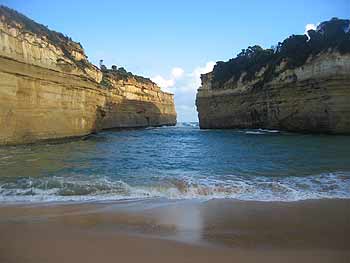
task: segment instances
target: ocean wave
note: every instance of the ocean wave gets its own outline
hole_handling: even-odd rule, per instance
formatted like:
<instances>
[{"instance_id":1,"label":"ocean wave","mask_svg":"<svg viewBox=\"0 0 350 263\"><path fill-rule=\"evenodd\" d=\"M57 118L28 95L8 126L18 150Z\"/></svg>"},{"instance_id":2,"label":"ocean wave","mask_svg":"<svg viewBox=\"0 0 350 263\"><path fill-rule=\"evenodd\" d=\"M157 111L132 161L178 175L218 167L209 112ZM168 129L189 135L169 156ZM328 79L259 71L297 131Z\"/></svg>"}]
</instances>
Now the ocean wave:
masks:
<instances>
[{"instance_id":1,"label":"ocean wave","mask_svg":"<svg viewBox=\"0 0 350 263\"><path fill-rule=\"evenodd\" d=\"M176 125L176 127L188 127L197 128L199 127L199 123L197 122L178 122Z\"/></svg>"},{"instance_id":2,"label":"ocean wave","mask_svg":"<svg viewBox=\"0 0 350 263\"><path fill-rule=\"evenodd\" d=\"M225 180L209 177L197 178L185 177L178 179L171 177L162 177L148 185L134 185L128 184L122 181L113 181L108 178L85 178L82 176L71 178L62 177L42 178L24 178L6 182L0 183L0 201L4 202L29 201L35 202L64 201L109 200L155 198L182 199L201 199L226 198L245 200L268 201L293 201L309 199L336 198L350 198L350 173L328 173L315 176L274 178L268 177L246 177L230 175L225 176Z\"/></svg>"},{"instance_id":3,"label":"ocean wave","mask_svg":"<svg viewBox=\"0 0 350 263\"><path fill-rule=\"evenodd\" d=\"M254 130L249 130L243 131L246 133L244 134L258 135L273 134L280 133L280 131L278 130L262 129L252 129Z\"/></svg>"},{"instance_id":4,"label":"ocean wave","mask_svg":"<svg viewBox=\"0 0 350 263\"><path fill-rule=\"evenodd\" d=\"M268 133L280 133L280 131L278 130L264 129L257 129L260 131Z\"/></svg>"},{"instance_id":5,"label":"ocean wave","mask_svg":"<svg viewBox=\"0 0 350 263\"><path fill-rule=\"evenodd\" d=\"M246 131L245 134L261 135L266 134L264 132L258 131Z\"/></svg>"}]
</instances>

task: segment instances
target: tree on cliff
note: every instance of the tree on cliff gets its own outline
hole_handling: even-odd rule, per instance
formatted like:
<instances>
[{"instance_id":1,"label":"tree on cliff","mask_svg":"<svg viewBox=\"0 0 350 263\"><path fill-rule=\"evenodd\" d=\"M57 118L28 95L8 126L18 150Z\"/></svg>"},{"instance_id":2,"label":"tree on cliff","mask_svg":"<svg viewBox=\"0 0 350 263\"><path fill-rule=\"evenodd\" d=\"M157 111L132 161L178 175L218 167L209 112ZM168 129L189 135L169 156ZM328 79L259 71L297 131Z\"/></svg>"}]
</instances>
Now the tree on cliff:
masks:
<instances>
[{"instance_id":1,"label":"tree on cliff","mask_svg":"<svg viewBox=\"0 0 350 263\"><path fill-rule=\"evenodd\" d=\"M127 75L128 74L127 70L123 67L121 67L118 69L118 73Z\"/></svg>"},{"instance_id":2,"label":"tree on cliff","mask_svg":"<svg viewBox=\"0 0 350 263\"><path fill-rule=\"evenodd\" d=\"M293 35L289 37L272 49L264 49L258 45L252 46L242 50L236 57L226 62L217 62L213 70L212 88L223 88L225 83L230 80L237 81L243 73L246 73L243 80L252 80L263 67L266 69L261 77L261 79L255 86L260 86L273 78L275 67L285 60L287 68L292 69L303 65L311 55L316 55L322 52L327 52L330 50L337 51L341 53L350 53L350 20L332 18L331 20L321 23L316 30L308 30L309 39L306 35Z\"/></svg>"},{"instance_id":3,"label":"tree on cliff","mask_svg":"<svg viewBox=\"0 0 350 263\"><path fill-rule=\"evenodd\" d=\"M247 74L244 76L244 80L249 80L254 77L255 72L257 72L260 68L268 63L274 51L273 49L264 49L257 45L254 46L250 46L246 49L244 49L238 54L236 58L231 59L227 62L217 62L214 68L214 75L215 79L219 81L223 79L228 80L228 78L232 78L236 82L244 71Z\"/></svg>"},{"instance_id":4,"label":"tree on cliff","mask_svg":"<svg viewBox=\"0 0 350 263\"><path fill-rule=\"evenodd\" d=\"M329 47L337 49L340 53L350 53L350 20L339 19L337 18L333 18L329 21L326 21L321 23L317 28L315 32L309 32L313 35L310 38L310 43L313 49L319 52Z\"/></svg>"},{"instance_id":5,"label":"tree on cliff","mask_svg":"<svg viewBox=\"0 0 350 263\"><path fill-rule=\"evenodd\" d=\"M100 70L103 72L106 72L108 70L106 66L103 64L103 60L101 59L99 62L100 66Z\"/></svg>"}]
</instances>

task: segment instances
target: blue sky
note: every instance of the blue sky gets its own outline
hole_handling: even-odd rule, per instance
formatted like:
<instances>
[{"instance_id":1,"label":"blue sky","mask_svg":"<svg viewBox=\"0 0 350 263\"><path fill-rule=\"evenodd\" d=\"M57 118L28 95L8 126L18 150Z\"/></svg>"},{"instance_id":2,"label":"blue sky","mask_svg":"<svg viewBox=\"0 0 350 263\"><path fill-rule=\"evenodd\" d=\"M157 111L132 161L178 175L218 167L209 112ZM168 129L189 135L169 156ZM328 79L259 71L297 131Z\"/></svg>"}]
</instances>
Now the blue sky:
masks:
<instances>
[{"instance_id":1,"label":"blue sky","mask_svg":"<svg viewBox=\"0 0 350 263\"><path fill-rule=\"evenodd\" d=\"M254 0L244 1L224 0L208 1L204 0L198 1L183 0L171 1L160 0L136 1L131 0L115 1L62 0L58 1L38 0L0 0L0 3L15 9L23 13L38 22L48 26L69 36L76 41L81 42L90 60L97 66L99 59L104 59L106 66L114 64L121 66L134 73L152 78L167 90L175 94L175 98L179 121L197 121L197 115L194 104L196 90L200 84L199 74L210 70L215 61L228 59L233 57L242 49L255 44L268 48L292 34L303 34L307 24L316 24L333 17L350 18L350 0L324 0L262 1Z\"/></svg>"}]
</instances>

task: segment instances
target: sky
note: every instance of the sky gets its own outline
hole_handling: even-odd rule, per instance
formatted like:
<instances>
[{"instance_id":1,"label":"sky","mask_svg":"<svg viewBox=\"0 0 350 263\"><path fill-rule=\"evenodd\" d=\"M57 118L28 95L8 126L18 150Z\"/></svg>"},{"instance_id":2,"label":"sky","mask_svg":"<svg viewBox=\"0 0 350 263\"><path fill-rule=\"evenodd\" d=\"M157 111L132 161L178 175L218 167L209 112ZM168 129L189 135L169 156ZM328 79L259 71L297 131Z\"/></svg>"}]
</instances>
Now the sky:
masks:
<instances>
[{"instance_id":1,"label":"sky","mask_svg":"<svg viewBox=\"0 0 350 263\"><path fill-rule=\"evenodd\" d=\"M306 28L313 28L319 23L334 17L350 19L350 0L296 0L290 1L260 0L210 0L179 0L173 1L157 0L137 1L131 0L115 1L63 0L58 1L38 0L0 0L0 4L13 8L40 23L46 25L51 29L61 32L82 44L91 62L97 65L100 59L104 59L104 64L109 67L113 64L124 67L135 74L151 78L165 90L175 94L175 103L179 121L198 121L195 105L195 95L200 83L200 74L210 72L217 61L225 61L237 55L242 49L255 44L268 48L292 34L303 34Z\"/></svg>"}]
</instances>

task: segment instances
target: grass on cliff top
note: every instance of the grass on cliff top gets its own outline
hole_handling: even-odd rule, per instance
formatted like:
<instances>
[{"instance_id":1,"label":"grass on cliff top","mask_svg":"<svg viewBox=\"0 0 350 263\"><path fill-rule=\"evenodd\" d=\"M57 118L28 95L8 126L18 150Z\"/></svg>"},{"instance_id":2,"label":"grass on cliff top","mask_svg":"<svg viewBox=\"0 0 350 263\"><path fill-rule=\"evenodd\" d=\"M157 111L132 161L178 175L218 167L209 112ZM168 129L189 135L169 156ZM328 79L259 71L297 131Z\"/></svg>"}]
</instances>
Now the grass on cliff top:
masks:
<instances>
[{"instance_id":1,"label":"grass on cliff top","mask_svg":"<svg viewBox=\"0 0 350 263\"><path fill-rule=\"evenodd\" d=\"M267 68L259 82L255 84L255 87L261 87L267 82L271 80L274 76L276 67L283 61L285 61L287 70L302 66L310 56L314 56L326 51L337 51L343 54L350 53L350 20L333 18L329 21L324 22L319 25L316 30L309 30L308 35L293 35L269 49L264 49L258 45L249 47L237 55L237 57L225 62L220 61L214 66L212 84L213 89L218 89L223 88L225 83L230 80L238 81L243 72L247 72L242 81L249 81L254 79L256 75L263 67Z\"/></svg>"},{"instance_id":2,"label":"grass on cliff top","mask_svg":"<svg viewBox=\"0 0 350 263\"><path fill-rule=\"evenodd\" d=\"M82 47L80 43L74 42L70 37L66 36L59 32L48 29L48 27L38 23L29 18L22 14L14 10L0 4L0 16L3 16L5 20L9 25L16 26L16 24L20 24L23 31L27 31L42 37L44 37L54 44L61 47L68 48L71 50L77 50L81 51Z\"/></svg>"},{"instance_id":3,"label":"grass on cliff top","mask_svg":"<svg viewBox=\"0 0 350 263\"><path fill-rule=\"evenodd\" d=\"M133 78L137 81L146 84L156 85L155 83L148 78L143 77L141 76L135 75L132 73L127 71L122 67L118 68L114 65L113 64L112 69L108 69L103 65L101 65L101 71L103 72L103 76L102 80L100 84L105 87L107 88L111 88L112 86L110 82L108 81L108 77L117 80L122 80L126 81L131 78Z\"/></svg>"},{"instance_id":4,"label":"grass on cliff top","mask_svg":"<svg viewBox=\"0 0 350 263\"><path fill-rule=\"evenodd\" d=\"M81 44L73 41L70 37L63 35L62 33L51 30L48 27L38 23L18 12L17 11L2 5L0 5L0 17L5 20L6 23L16 28L19 23L22 31L26 32L30 32L40 37L46 38L49 42L58 47L62 50L65 56L75 63L77 67L83 70L86 67L92 67L87 61L76 61L71 54L73 50L80 52L83 52L83 48Z\"/></svg>"},{"instance_id":5,"label":"grass on cliff top","mask_svg":"<svg viewBox=\"0 0 350 263\"><path fill-rule=\"evenodd\" d=\"M62 50L65 56L73 62L74 62L77 67L84 71L92 66L87 60L76 61L72 55L72 51L74 50L79 52L83 52L83 48L81 44L73 41L70 37L66 36L59 32L54 31L49 29L45 26L36 22L22 14L12 9L2 5L0 5L0 18L5 20L6 23L16 28L19 23L22 31L26 32L30 32L40 37L46 38L49 42L58 47ZM126 80L129 78L133 78L142 83L156 85L148 78L132 74L131 72L127 72L123 67L117 69L116 66L112 66L113 69L108 69L102 65L101 70L103 73L103 78L101 82L101 85L107 88L113 87L106 77L111 77L117 80Z\"/></svg>"}]
</instances>

